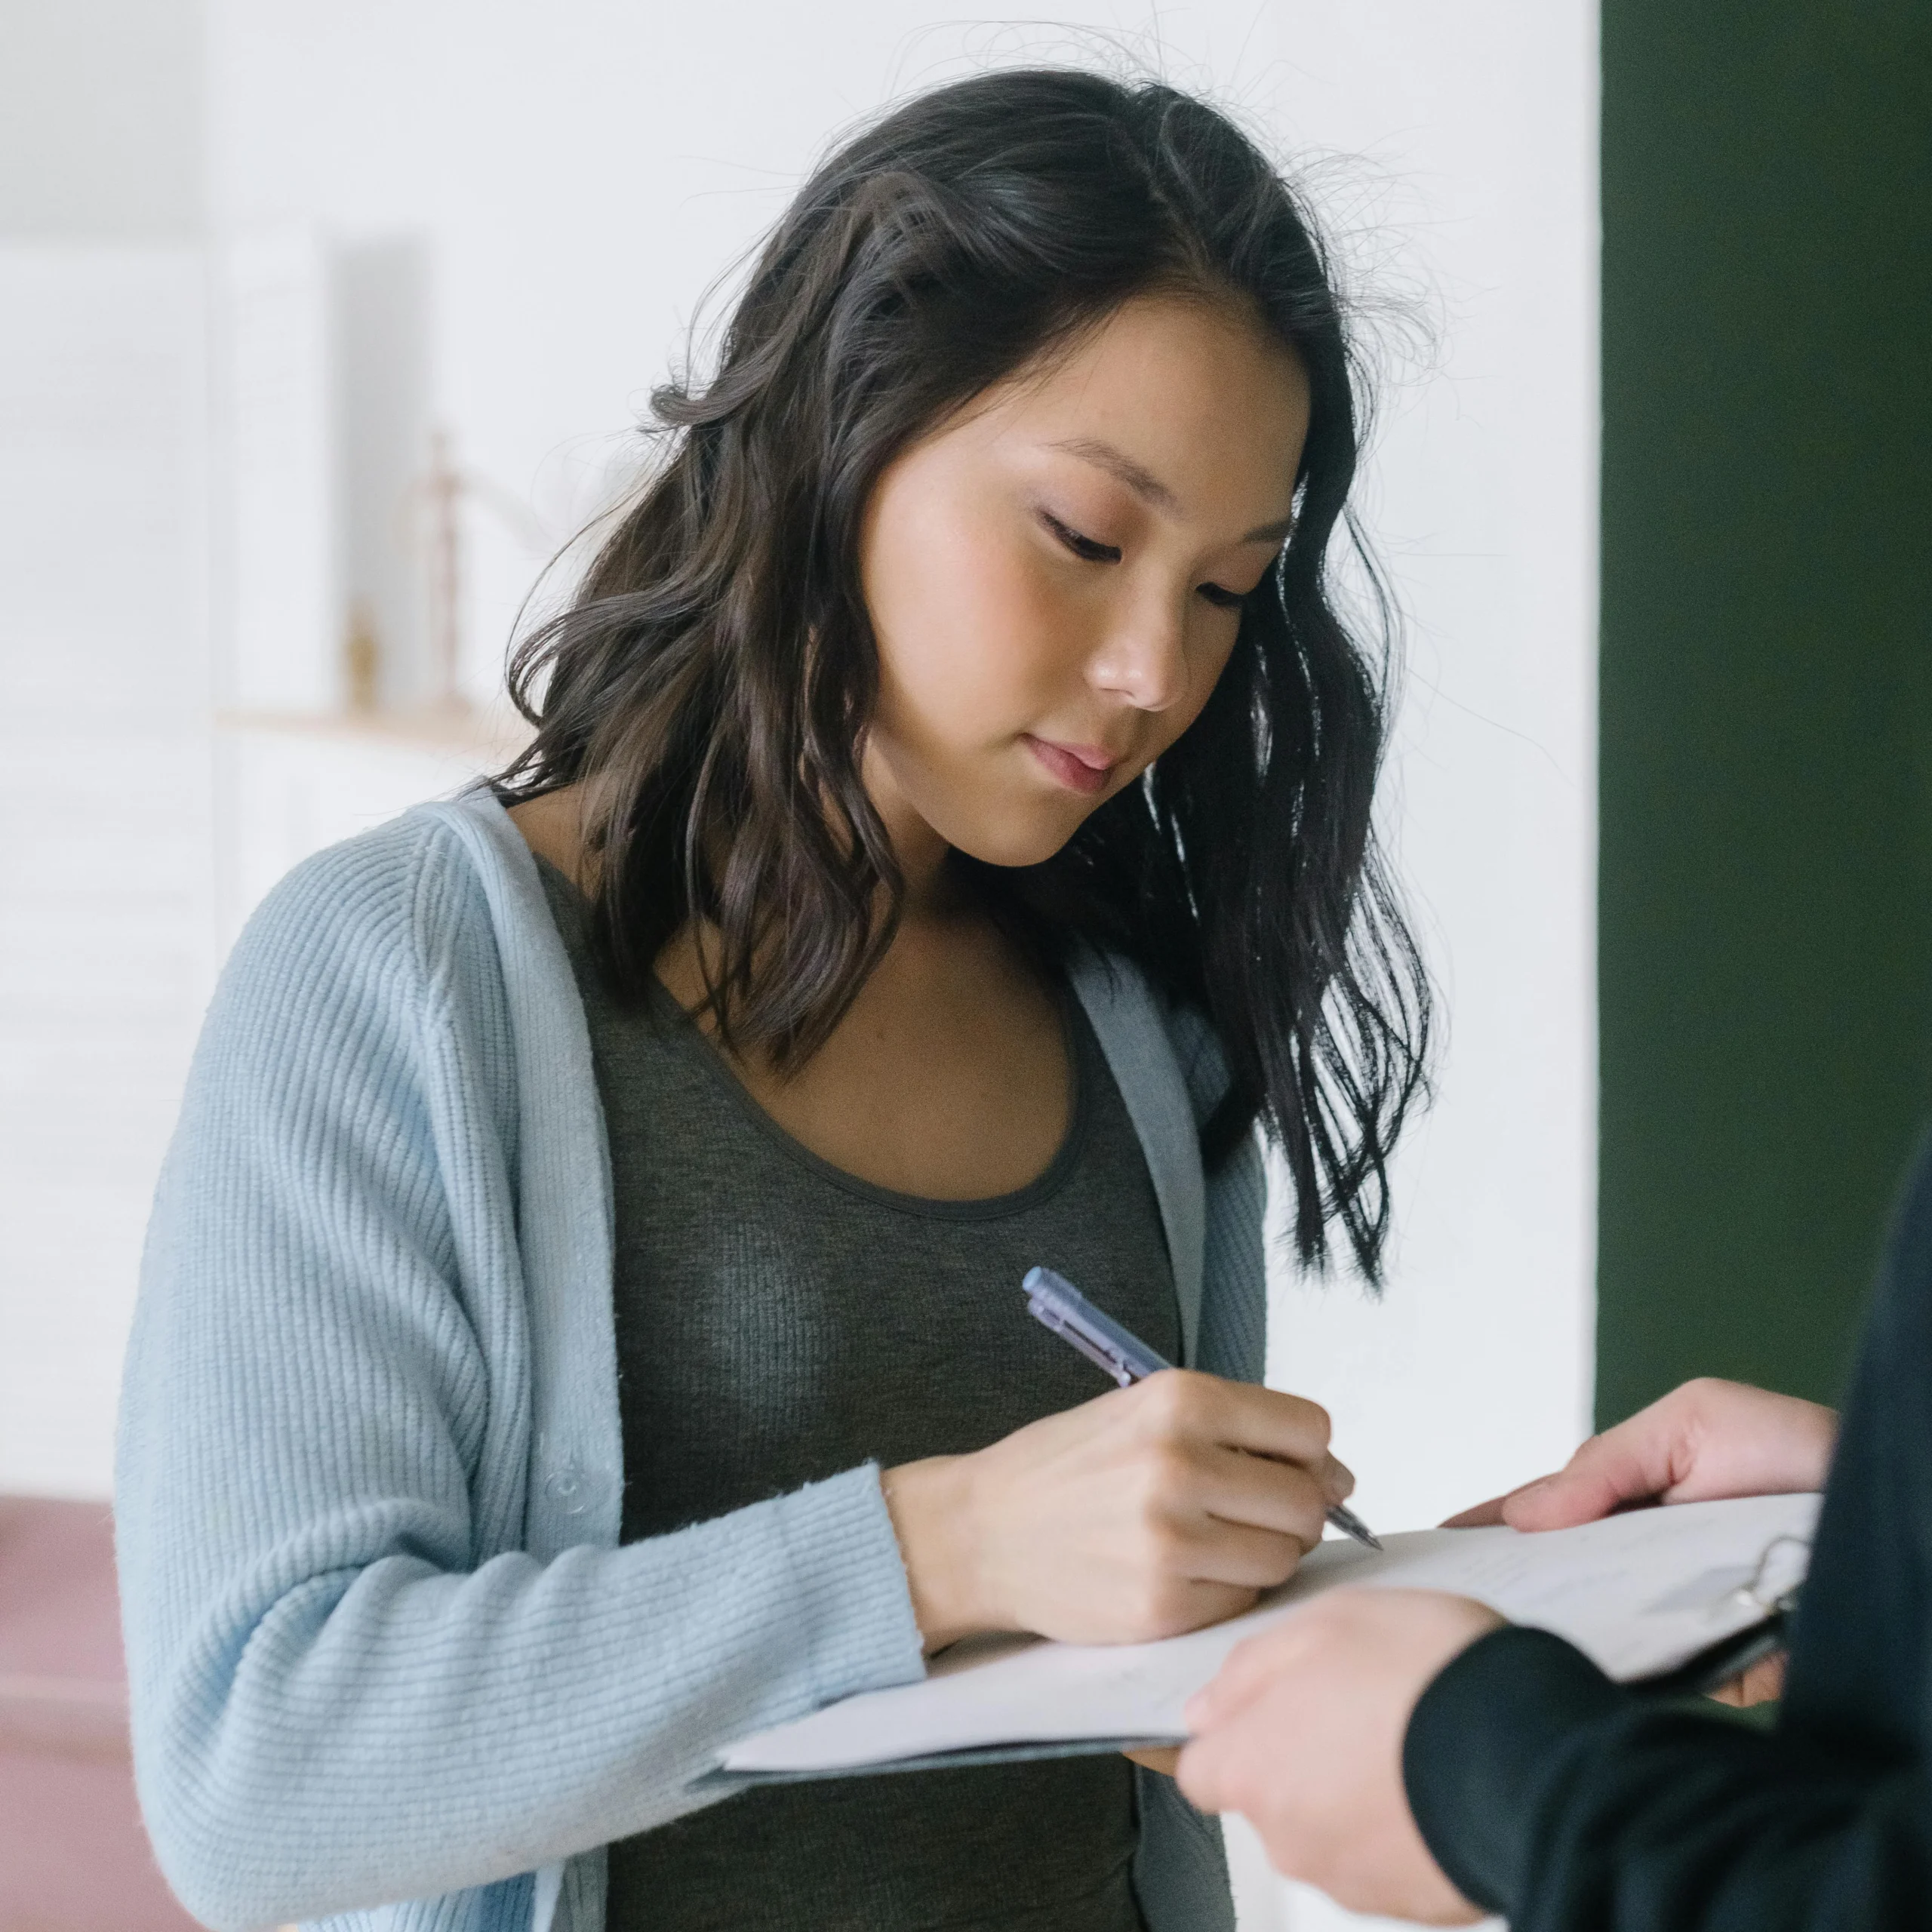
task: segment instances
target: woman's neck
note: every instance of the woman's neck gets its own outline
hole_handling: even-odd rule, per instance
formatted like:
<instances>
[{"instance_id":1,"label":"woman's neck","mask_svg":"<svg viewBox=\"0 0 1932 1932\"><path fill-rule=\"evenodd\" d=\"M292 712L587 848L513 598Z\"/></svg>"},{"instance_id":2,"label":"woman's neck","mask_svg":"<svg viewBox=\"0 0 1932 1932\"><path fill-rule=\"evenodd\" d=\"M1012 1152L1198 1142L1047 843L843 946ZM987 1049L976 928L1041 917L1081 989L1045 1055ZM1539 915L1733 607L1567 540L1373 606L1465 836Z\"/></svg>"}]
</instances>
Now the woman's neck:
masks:
<instances>
[{"instance_id":1,"label":"woman's neck","mask_svg":"<svg viewBox=\"0 0 1932 1932\"><path fill-rule=\"evenodd\" d=\"M509 816L531 850L588 894L593 883L586 866L581 822L581 786L572 786L509 807Z\"/></svg>"}]
</instances>

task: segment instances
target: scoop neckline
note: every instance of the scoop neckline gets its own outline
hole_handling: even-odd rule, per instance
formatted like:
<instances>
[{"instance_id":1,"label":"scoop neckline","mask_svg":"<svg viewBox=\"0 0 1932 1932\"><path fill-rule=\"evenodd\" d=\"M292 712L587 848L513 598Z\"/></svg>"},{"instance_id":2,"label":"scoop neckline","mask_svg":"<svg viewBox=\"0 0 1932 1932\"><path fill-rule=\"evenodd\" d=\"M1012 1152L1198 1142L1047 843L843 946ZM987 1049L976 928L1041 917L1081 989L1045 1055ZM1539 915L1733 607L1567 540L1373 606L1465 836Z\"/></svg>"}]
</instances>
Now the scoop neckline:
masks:
<instances>
[{"instance_id":1,"label":"scoop neckline","mask_svg":"<svg viewBox=\"0 0 1932 1932\"><path fill-rule=\"evenodd\" d=\"M751 1123L791 1160L832 1186L872 1204L927 1219L963 1221L1004 1220L1048 1200L1063 1186L1086 1143L1091 1078L1066 989L1054 988L1071 1088L1068 1125L1054 1155L1041 1172L1020 1187L998 1195L952 1200L898 1190L868 1180L814 1152L779 1123L747 1088L713 1041L653 973L648 995L653 1011L686 1058L696 1061Z\"/></svg>"},{"instance_id":2,"label":"scoop neckline","mask_svg":"<svg viewBox=\"0 0 1932 1932\"><path fill-rule=\"evenodd\" d=\"M998 1195L954 1200L915 1194L872 1183L817 1153L780 1124L751 1093L693 1015L685 1009L653 971L647 991L648 1008L669 1043L697 1066L753 1126L792 1161L838 1189L876 1206L925 1219L964 1221L1003 1220L1040 1204L1061 1190L1081 1155L1088 1137L1094 1075L1090 1046L1075 995L1064 979L1057 978L1051 987L1059 1012L1070 1088L1068 1124L1056 1151L1041 1172L1020 1187ZM587 903L579 887L552 863L536 854L538 866L562 886L580 909Z\"/></svg>"}]
</instances>

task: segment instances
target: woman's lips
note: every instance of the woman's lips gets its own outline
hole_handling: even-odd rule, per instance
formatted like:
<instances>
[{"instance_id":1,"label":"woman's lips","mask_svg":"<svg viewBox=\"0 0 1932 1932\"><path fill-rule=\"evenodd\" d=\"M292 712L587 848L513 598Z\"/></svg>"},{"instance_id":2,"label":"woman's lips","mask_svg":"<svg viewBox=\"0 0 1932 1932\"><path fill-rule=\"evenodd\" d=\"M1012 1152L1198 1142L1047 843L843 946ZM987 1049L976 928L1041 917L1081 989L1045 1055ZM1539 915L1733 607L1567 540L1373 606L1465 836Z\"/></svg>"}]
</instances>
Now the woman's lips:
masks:
<instances>
[{"instance_id":1,"label":"woman's lips","mask_svg":"<svg viewBox=\"0 0 1932 1932\"><path fill-rule=\"evenodd\" d=\"M1058 782L1071 789L1090 796L1105 790L1118 760L1101 748L1063 745L1025 734L1025 743L1035 757Z\"/></svg>"}]
</instances>

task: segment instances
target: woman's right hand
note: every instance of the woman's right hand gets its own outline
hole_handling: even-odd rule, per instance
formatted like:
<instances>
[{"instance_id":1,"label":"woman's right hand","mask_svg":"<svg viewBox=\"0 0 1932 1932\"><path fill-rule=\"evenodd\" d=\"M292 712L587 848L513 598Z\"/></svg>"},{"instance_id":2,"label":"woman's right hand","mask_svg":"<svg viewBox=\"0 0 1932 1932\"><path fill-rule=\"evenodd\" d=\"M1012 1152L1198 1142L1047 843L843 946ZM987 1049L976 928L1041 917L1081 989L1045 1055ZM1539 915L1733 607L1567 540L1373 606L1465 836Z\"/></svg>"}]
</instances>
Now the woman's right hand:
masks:
<instances>
[{"instance_id":1,"label":"woman's right hand","mask_svg":"<svg viewBox=\"0 0 1932 1932\"><path fill-rule=\"evenodd\" d=\"M1584 1442L1564 1469L1451 1518L1445 1527L1473 1527L1503 1522L1523 1531L1557 1529L1596 1520L1634 1504L1677 1503L1823 1490L1835 1442L1838 1420L1834 1411L1806 1401L1708 1377L1690 1381L1617 1426Z\"/></svg>"},{"instance_id":2,"label":"woman's right hand","mask_svg":"<svg viewBox=\"0 0 1932 1932\"><path fill-rule=\"evenodd\" d=\"M906 1565L915 1615L929 1651L983 1630L1023 1630L1077 1643L1132 1642L1164 1638L1214 1623L1248 1607L1261 1590L1284 1581L1322 1535L1325 1510L1352 1493L1353 1477L1328 1454L1329 1418L1318 1406L1287 1394L1174 1369L1029 1425L976 1453L904 1464L885 1472L884 1490Z\"/></svg>"}]
</instances>

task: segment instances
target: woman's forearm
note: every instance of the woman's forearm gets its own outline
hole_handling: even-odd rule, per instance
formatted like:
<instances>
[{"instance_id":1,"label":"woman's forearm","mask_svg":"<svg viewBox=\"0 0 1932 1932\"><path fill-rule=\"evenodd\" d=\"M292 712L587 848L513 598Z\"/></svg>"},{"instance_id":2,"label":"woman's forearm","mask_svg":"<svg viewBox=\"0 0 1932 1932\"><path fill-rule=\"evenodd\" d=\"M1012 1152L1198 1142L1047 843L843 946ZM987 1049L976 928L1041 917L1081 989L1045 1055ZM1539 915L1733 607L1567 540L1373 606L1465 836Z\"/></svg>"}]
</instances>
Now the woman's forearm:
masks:
<instances>
[{"instance_id":1,"label":"woman's forearm","mask_svg":"<svg viewBox=\"0 0 1932 1932\"><path fill-rule=\"evenodd\" d=\"M921 1654L875 1472L860 1469L691 1529L619 1549L571 1549L547 1563L512 1553L461 1574L411 1551L421 1511L407 1497L317 1518L306 1547L263 1547L251 1561L203 1571L177 1554L166 1580L138 1568L130 1586L149 1612L132 1671L138 1767L149 1825L165 1869L190 1909L218 1927L304 1919L487 1883L650 1827L704 1801L688 1789L725 1742L857 1690L916 1678Z\"/></svg>"}]
</instances>

